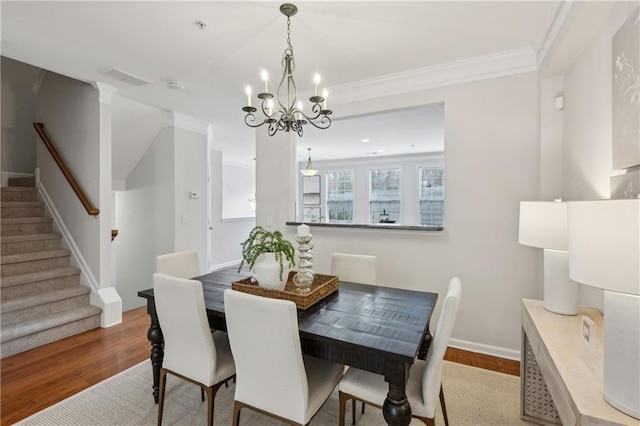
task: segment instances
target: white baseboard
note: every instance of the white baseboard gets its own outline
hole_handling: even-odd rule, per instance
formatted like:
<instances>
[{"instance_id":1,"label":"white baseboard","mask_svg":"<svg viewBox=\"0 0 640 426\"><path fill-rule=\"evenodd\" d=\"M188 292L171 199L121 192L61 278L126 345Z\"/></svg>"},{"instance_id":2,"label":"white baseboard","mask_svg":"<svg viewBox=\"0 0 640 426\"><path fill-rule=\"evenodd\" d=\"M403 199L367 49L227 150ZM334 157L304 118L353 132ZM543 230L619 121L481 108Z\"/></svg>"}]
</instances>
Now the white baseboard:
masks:
<instances>
[{"instance_id":1,"label":"white baseboard","mask_svg":"<svg viewBox=\"0 0 640 426\"><path fill-rule=\"evenodd\" d=\"M242 259L240 259L224 263L211 266L209 272L213 272L218 270L223 269L230 267L235 266L237 267L240 263Z\"/></svg>"},{"instance_id":2,"label":"white baseboard","mask_svg":"<svg viewBox=\"0 0 640 426\"><path fill-rule=\"evenodd\" d=\"M520 351L489 345L458 339L451 338L449 341L448 346L455 348L472 352L479 353L512 360L520 361L521 357Z\"/></svg>"}]
</instances>

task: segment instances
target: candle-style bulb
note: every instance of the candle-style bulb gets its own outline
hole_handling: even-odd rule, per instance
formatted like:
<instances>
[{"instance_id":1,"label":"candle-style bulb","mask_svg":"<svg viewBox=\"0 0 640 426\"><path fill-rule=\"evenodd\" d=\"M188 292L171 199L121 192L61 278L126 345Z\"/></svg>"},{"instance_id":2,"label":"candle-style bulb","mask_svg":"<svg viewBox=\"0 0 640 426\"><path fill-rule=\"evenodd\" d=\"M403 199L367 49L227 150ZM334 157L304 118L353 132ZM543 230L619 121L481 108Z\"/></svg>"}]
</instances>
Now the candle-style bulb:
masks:
<instances>
[{"instance_id":1,"label":"candle-style bulb","mask_svg":"<svg viewBox=\"0 0 640 426\"><path fill-rule=\"evenodd\" d=\"M314 88L315 96L318 96L319 90L319 85L321 81L321 77L319 73L316 73L314 77Z\"/></svg>"},{"instance_id":2,"label":"candle-style bulb","mask_svg":"<svg viewBox=\"0 0 640 426\"><path fill-rule=\"evenodd\" d=\"M247 106L251 107L251 98L252 90L250 85L247 85L245 89L245 92L247 96Z\"/></svg>"},{"instance_id":3,"label":"candle-style bulb","mask_svg":"<svg viewBox=\"0 0 640 426\"><path fill-rule=\"evenodd\" d=\"M264 92L267 93L268 93L268 75L267 71L263 69L261 73L261 78L264 83Z\"/></svg>"},{"instance_id":4,"label":"candle-style bulb","mask_svg":"<svg viewBox=\"0 0 640 426\"><path fill-rule=\"evenodd\" d=\"M301 101L298 101L296 106L298 111L296 114L296 119L298 120L302 120L302 113L303 105Z\"/></svg>"}]
</instances>

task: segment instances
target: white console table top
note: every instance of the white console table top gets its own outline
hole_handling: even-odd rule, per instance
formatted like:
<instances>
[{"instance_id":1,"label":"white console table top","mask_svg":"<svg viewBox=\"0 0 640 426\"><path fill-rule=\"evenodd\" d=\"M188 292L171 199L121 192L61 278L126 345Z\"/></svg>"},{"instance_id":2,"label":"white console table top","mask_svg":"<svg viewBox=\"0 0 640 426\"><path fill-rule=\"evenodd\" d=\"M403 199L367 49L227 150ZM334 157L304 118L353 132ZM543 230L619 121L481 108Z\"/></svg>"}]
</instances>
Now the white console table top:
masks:
<instances>
[{"instance_id":1,"label":"white console table top","mask_svg":"<svg viewBox=\"0 0 640 426\"><path fill-rule=\"evenodd\" d=\"M545 310L541 300L523 299L523 310L522 325L539 363L548 364L542 371L546 382L553 381L559 385L554 389L550 388L551 395L556 405L568 404L570 409L575 415L577 425L625 425L640 426L640 421L621 412L609 405L603 398L603 318L601 312L591 308L579 308L578 315L570 316L556 314ZM582 315L588 316L596 325L595 342L587 343L582 336ZM554 395L558 390L562 395ZM592 331L591 339L595 338ZM554 377L548 378L549 373Z\"/></svg>"}]
</instances>

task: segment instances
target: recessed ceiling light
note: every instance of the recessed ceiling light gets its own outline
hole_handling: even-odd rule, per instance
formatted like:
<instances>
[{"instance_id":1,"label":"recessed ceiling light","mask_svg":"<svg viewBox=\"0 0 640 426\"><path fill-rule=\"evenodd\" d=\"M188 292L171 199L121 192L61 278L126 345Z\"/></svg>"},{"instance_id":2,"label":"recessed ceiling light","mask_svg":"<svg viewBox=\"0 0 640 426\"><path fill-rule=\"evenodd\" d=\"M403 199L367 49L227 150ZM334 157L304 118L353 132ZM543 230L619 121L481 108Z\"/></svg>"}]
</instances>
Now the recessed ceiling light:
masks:
<instances>
[{"instance_id":1,"label":"recessed ceiling light","mask_svg":"<svg viewBox=\"0 0 640 426\"><path fill-rule=\"evenodd\" d=\"M200 30L204 30L205 29L207 25L206 22L200 20L196 20L195 23L200 29Z\"/></svg>"},{"instance_id":2,"label":"recessed ceiling light","mask_svg":"<svg viewBox=\"0 0 640 426\"><path fill-rule=\"evenodd\" d=\"M174 82L169 82L168 85L171 88L175 90L179 90L184 88L184 83L177 81L172 81Z\"/></svg>"},{"instance_id":3,"label":"recessed ceiling light","mask_svg":"<svg viewBox=\"0 0 640 426\"><path fill-rule=\"evenodd\" d=\"M361 139L361 142L367 143L365 142L370 142L370 139Z\"/></svg>"}]
</instances>

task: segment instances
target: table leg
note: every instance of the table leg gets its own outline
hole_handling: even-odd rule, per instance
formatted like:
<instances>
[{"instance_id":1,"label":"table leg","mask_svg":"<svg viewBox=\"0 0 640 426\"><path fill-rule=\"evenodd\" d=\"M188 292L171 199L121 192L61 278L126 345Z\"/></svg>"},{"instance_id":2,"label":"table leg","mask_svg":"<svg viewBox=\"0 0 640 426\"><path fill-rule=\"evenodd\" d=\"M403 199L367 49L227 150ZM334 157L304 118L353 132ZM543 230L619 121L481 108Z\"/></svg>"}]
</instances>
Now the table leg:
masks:
<instances>
[{"instance_id":1,"label":"table leg","mask_svg":"<svg viewBox=\"0 0 640 426\"><path fill-rule=\"evenodd\" d=\"M411 408L406 396L406 384L408 380L410 366L405 364L397 365L393 365L387 360L386 366L385 379L389 385L389 391L383 405L383 416L388 425L401 426L408 426L411 421Z\"/></svg>"},{"instance_id":2,"label":"table leg","mask_svg":"<svg viewBox=\"0 0 640 426\"><path fill-rule=\"evenodd\" d=\"M164 356L163 343L163 335L159 323L156 311L154 299L152 298L147 299L147 311L151 319L151 324L147 333L147 337L151 344L151 350L150 359L152 364L153 376L153 396L156 404L158 403L159 397L159 386L160 372L162 365Z\"/></svg>"},{"instance_id":3,"label":"table leg","mask_svg":"<svg viewBox=\"0 0 640 426\"><path fill-rule=\"evenodd\" d=\"M429 329L428 325L425 333L423 341L420 346L417 358L421 360L426 360L426 358L432 340L432 336Z\"/></svg>"}]
</instances>

